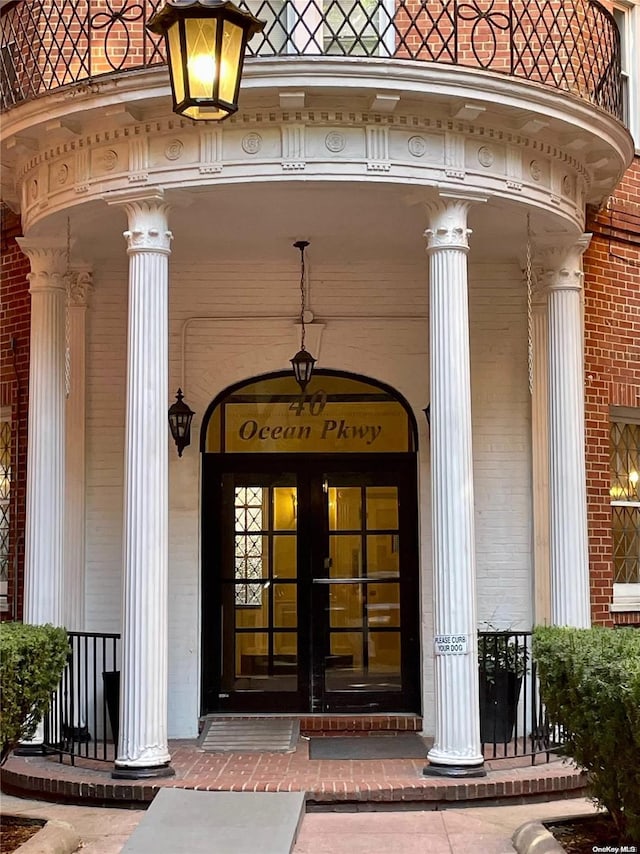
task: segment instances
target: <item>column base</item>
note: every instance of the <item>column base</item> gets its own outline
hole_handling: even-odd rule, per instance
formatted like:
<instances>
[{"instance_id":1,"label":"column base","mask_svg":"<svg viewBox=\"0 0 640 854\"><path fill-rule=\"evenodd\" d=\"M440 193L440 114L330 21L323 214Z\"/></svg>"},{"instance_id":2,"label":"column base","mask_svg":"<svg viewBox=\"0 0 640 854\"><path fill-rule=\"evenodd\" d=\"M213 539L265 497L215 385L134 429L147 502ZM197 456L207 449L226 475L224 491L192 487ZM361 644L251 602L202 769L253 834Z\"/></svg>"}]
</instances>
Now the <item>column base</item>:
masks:
<instances>
[{"instance_id":1,"label":"column base","mask_svg":"<svg viewBox=\"0 0 640 854\"><path fill-rule=\"evenodd\" d=\"M44 744L41 743L37 744L33 744L26 742L28 743L21 743L12 750L13 754L17 756L42 756L55 751L48 751Z\"/></svg>"},{"instance_id":2,"label":"column base","mask_svg":"<svg viewBox=\"0 0 640 854\"><path fill-rule=\"evenodd\" d=\"M111 776L114 779L125 779L129 780L171 777L175 775L175 770L171 767L169 763L156 766L115 766Z\"/></svg>"},{"instance_id":3,"label":"column base","mask_svg":"<svg viewBox=\"0 0 640 854\"><path fill-rule=\"evenodd\" d=\"M453 765L449 765L434 763L430 763L423 768L422 776L437 777L466 778L472 778L485 777L487 774L483 764L471 766Z\"/></svg>"}]
</instances>

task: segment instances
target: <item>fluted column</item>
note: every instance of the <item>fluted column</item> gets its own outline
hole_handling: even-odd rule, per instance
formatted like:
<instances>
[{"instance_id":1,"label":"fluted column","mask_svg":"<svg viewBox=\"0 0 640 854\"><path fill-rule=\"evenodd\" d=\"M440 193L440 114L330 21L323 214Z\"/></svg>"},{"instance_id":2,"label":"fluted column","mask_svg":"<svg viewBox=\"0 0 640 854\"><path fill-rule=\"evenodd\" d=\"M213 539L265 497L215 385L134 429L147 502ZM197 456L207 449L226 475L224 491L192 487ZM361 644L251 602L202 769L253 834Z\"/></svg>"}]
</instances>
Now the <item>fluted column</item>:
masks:
<instances>
[{"instance_id":1,"label":"fluted column","mask_svg":"<svg viewBox=\"0 0 640 854\"><path fill-rule=\"evenodd\" d=\"M67 256L65 246L35 239L19 238L18 243L30 262L31 270L29 275L31 303L27 478L25 548L24 620L29 623L63 625L62 595L63 573L65 458L65 324L66 290L64 278Z\"/></svg>"},{"instance_id":2,"label":"fluted column","mask_svg":"<svg viewBox=\"0 0 640 854\"><path fill-rule=\"evenodd\" d=\"M468 240L467 215L471 203L482 199L443 198L430 207L430 226L426 232L430 262L430 392L431 470L434 600L436 717L434 746L429 752L424 774L450 776L484 776L479 726L479 703L475 585L475 549L467 267Z\"/></svg>"},{"instance_id":3,"label":"fluted column","mask_svg":"<svg viewBox=\"0 0 640 854\"><path fill-rule=\"evenodd\" d=\"M64 560L65 564L64 595L65 624L70 630L81 631L85 630L85 501L86 478L85 473L85 411L86 359L86 316L90 292L92 288L91 270L75 268L69 274L67 299L68 391L66 403L66 467L65 504L66 508Z\"/></svg>"},{"instance_id":4,"label":"fluted column","mask_svg":"<svg viewBox=\"0 0 640 854\"><path fill-rule=\"evenodd\" d=\"M582 278L581 260L591 235L585 235L573 247L548 251L545 261L548 297L549 380L548 385L549 416L551 617L553 624L580 627L590 627L590 594L587 534L584 396L582 307L581 302Z\"/></svg>"},{"instance_id":5,"label":"fluted column","mask_svg":"<svg viewBox=\"0 0 640 854\"><path fill-rule=\"evenodd\" d=\"M532 467L533 501L534 624L548 624L550 620L549 518L549 453L548 430L548 334L547 293L542 287L535 287L532 301L532 339L533 361L532 396Z\"/></svg>"},{"instance_id":6,"label":"fluted column","mask_svg":"<svg viewBox=\"0 0 640 854\"><path fill-rule=\"evenodd\" d=\"M125 457L123 621L119 744L113 777L135 778L172 775L167 739L168 623L168 471L167 416L168 362L168 260L172 235L168 228L168 209L161 190L140 191L109 198L125 207L129 228L124 234L127 241L129 260L129 286Z\"/></svg>"}]
</instances>

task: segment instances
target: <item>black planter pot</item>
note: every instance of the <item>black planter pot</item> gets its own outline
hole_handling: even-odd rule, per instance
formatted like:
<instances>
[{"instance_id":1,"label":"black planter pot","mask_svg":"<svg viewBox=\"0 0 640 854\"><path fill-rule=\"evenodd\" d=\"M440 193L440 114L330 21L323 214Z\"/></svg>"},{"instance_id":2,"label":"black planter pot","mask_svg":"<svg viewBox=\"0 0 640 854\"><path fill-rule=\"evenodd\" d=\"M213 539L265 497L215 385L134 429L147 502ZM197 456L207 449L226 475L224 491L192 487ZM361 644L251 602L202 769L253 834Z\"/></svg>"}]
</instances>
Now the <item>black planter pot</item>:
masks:
<instances>
[{"instance_id":1,"label":"black planter pot","mask_svg":"<svg viewBox=\"0 0 640 854\"><path fill-rule=\"evenodd\" d=\"M485 672L481 668L479 674L480 730L481 742L486 744L505 743L511 740L516 719L518 702L523 678L512 672L499 670L494 673L490 682Z\"/></svg>"},{"instance_id":2,"label":"black planter pot","mask_svg":"<svg viewBox=\"0 0 640 854\"><path fill-rule=\"evenodd\" d=\"M114 744L117 748L119 732L119 710L120 688L120 671L108 671L102 673L105 699L109 721L112 731Z\"/></svg>"}]
</instances>

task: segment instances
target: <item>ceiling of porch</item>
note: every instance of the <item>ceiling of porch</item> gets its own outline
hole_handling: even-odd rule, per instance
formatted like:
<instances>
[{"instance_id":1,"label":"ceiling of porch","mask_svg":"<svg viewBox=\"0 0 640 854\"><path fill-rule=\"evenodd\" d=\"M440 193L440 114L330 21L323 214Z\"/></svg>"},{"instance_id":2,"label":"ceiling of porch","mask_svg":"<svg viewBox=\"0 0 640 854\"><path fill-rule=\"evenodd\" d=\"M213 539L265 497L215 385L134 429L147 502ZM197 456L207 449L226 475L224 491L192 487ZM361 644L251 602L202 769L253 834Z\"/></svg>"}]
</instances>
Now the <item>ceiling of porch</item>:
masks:
<instances>
[{"instance_id":1,"label":"ceiling of porch","mask_svg":"<svg viewBox=\"0 0 640 854\"><path fill-rule=\"evenodd\" d=\"M325 263L345 265L371 259L405 264L422 263L425 259L427 214L421 201L434 196L435 191L385 183L317 182L296 181L236 184L170 192L165 195L170 205L170 227L173 233L172 262L186 265L204 254L228 261L270 262L290 256L294 240L307 239L313 244L313 256ZM58 236L66 233L66 213L70 218L73 259L93 264L126 262L126 249L122 234L126 227L125 211L95 200L49 217L35 226L29 236ZM473 231L471 242L471 261L523 262L526 251L526 206L495 198L472 206L468 222ZM531 210L533 242L548 243L551 238L570 239L566 223L542 211Z\"/></svg>"}]
</instances>

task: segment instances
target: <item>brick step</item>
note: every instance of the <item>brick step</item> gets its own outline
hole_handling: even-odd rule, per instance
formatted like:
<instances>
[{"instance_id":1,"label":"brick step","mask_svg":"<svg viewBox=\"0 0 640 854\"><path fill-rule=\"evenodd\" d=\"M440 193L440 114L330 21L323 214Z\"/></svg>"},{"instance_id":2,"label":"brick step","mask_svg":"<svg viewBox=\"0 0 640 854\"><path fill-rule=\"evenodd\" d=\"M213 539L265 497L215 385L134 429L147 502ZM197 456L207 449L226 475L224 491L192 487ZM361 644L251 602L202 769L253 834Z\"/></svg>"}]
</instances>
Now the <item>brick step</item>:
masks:
<instances>
[{"instance_id":1,"label":"brick step","mask_svg":"<svg viewBox=\"0 0 640 854\"><path fill-rule=\"evenodd\" d=\"M296 717L300 722L300 734L326 735L353 734L373 732L422 732L422 717L410 714L342 715L338 714L332 715L272 715L227 714L208 716L218 721L231 720L254 720L262 718L267 719ZM205 719L200 720L200 731Z\"/></svg>"}]
</instances>

